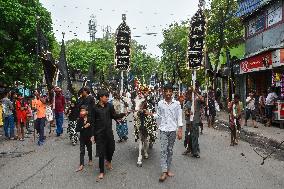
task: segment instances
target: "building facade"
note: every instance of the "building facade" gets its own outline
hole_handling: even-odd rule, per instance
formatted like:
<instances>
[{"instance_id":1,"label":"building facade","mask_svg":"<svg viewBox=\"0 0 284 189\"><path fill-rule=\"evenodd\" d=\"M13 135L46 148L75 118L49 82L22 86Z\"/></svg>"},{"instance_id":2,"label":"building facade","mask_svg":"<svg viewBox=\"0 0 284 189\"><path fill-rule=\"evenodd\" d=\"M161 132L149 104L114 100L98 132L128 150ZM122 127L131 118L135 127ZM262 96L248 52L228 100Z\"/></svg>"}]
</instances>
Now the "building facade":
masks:
<instances>
[{"instance_id":1,"label":"building facade","mask_svg":"<svg viewBox=\"0 0 284 189\"><path fill-rule=\"evenodd\" d=\"M261 95L261 92L266 91L272 85L276 87L278 95L284 99L284 0L243 0L239 2L239 9L236 15L241 18L245 28L245 56L238 64L234 66L234 70L237 75L236 88L236 93L239 93L244 101L250 90L255 90L257 95Z\"/></svg>"}]
</instances>

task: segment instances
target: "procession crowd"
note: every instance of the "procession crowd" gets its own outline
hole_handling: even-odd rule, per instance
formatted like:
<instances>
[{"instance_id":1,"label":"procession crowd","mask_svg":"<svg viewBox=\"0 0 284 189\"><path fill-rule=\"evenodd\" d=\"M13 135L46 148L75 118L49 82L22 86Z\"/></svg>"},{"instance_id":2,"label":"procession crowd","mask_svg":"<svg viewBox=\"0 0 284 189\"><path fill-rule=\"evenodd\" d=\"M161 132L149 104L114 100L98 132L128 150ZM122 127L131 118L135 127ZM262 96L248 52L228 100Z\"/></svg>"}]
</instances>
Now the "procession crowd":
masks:
<instances>
[{"instance_id":1,"label":"procession crowd","mask_svg":"<svg viewBox=\"0 0 284 189\"><path fill-rule=\"evenodd\" d=\"M176 138L180 141L183 137L185 150L183 155L191 154L195 158L200 158L199 136L203 130L203 117L207 118L208 127L214 127L216 112L219 108L213 88L209 87L208 92L203 94L200 89L198 82L195 87L189 87L186 93L179 95L174 91L172 85L168 84L159 89L152 90L146 86L142 86L137 90L127 91L120 94L118 91L109 89L99 89L94 92L84 86L78 93L78 98L73 98L66 100L60 87L55 87L47 94L41 94L35 90L32 98L24 98L22 94L12 91L5 91L0 105L0 125L4 125L4 135L9 140L18 140L23 141L26 134L33 133L38 145L43 146L46 139L44 131L47 125L50 133L56 127L56 136L59 137L63 134L64 113L68 120L68 126L67 130L71 143L75 146L79 140L80 146L80 159L79 168L75 171L80 172L84 167L85 148L87 148L89 160L88 164L92 165L93 161L92 144L96 143L96 156L99 157L99 165L100 171L97 177L97 180L103 179L105 174L105 167L110 170L112 169L112 160L115 149L115 143L112 125L112 120L116 121L116 132L118 136L118 143L126 142L128 139L128 134L127 116L132 113L134 120L134 129L135 141L142 141L141 145L147 145L151 148L159 136L161 148L160 155L160 162L162 173L158 180L162 182L175 174L171 171L171 165L174 145ZM238 144L238 134L241 129L241 120L243 113L243 107L238 95L234 95L233 101L228 102L228 107L231 136L231 147ZM267 125L271 126L272 110L273 104L277 97L272 86L269 90L267 97L263 96L258 99L260 106L261 112L267 120ZM244 125L246 126L248 118L252 117L254 127L257 127L256 120L256 100L254 92L252 90L246 100ZM142 164L140 151L137 165ZM147 151L145 151L144 158L148 158ZM16 133L14 128L16 124Z\"/></svg>"}]
</instances>

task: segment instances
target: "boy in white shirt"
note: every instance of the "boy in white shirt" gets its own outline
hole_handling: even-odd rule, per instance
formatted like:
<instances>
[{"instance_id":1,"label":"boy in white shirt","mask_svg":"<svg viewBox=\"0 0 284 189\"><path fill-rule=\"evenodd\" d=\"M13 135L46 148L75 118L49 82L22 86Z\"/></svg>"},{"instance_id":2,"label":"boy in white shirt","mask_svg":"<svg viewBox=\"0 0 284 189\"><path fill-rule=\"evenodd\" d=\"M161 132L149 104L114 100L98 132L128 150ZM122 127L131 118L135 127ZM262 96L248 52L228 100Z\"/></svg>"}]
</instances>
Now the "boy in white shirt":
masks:
<instances>
[{"instance_id":1,"label":"boy in white shirt","mask_svg":"<svg viewBox=\"0 0 284 189\"><path fill-rule=\"evenodd\" d=\"M249 94L249 95L246 100L246 111L245 122L245 126L247 126L247 121L250 117L251 115L252 119L252 124L254 128L258 128L256 124L256 117L255 113L256 109L255 104L255 99L254 95L255 95L254 91L251 91Z\"/></svg>"},{"instance_id":2,"label":"boy in white shirt","mask_svg":"<svg viewBox=\"0 0 284 189\"><path fill-rule=\"evenodd\" d=\"M182 128L183 124L182 119L182 110L179 102L174 100L172 97L173 93L173 89L172 85L168 84L164 88L164 100L159 101L158 105L157 112L154 116L160 119L160 123L159 127L160 133L161 153L161 157L160 161L162 169L162 174L159 179L160 182L163 182L168 176L171 177L175 175L170 171L172 159L173 151L173 147L175 142L176 136L180 141L182 138Z\"/></svg>"}]
</instances>

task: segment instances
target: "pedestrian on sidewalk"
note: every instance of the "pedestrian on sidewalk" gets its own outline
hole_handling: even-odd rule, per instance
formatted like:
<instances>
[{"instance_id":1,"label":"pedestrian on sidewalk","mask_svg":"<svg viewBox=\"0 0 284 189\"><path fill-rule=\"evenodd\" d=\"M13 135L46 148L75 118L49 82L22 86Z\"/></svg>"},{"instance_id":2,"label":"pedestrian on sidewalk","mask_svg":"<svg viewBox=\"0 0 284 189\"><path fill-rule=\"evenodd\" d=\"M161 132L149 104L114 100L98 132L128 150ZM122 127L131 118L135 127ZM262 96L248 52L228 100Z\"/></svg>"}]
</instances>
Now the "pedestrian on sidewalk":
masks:
<instances>
[{"instance_id":1,"label":"pedestrian on sidewalk","mask_svg":"<svg viewBox=\"0 0 284 189\"><path fill-rule=\"evenodd\" d=\"M88 154L89 160L89 165L92 165L92 142L91 138L93 134L93 129L91 124L91 120L89 120L88 115L87 107L85 106L81 106L80 111L80 117L77 123L76 128L76 132L80 132L80 139L79 137L80 143L80 165L76 172L84 170L83 169L84 165L85 147L87 147Z\"/></svg>"},{"instance_id":2,"label":"pedestrian on sidewalk","mask_svg":"<svg viewBox=\"0 0 284 189\"><path fill-rule=\"evenodd\" d=\"M229 119L231 134L231 142L230 146L238 145L237 135L237 131L239 131L241 126L240 125L241 116L242 112L240 103L239 98L240 100L239 95L236 94L234 97L233 101L229 102L228 106L229 114Z\"/></svg>"},{"instance_id":3,"label":"pedestrian on sidewalk","mask_svg":"<svg viewBox=\"0 0 284 189\"><path fill-rule=\"evenodd\" d=\"M160 160L162 171L162 173L158 180L161 182L165 181L168 176L171 177L175 175L171 171L171 166L173 153L173 149L176 137L180 140L182 139L182 128L183 124L182 119L182 110L179 102L173 99L173 86L170 84L168 84L163 87L164 93L164 100L159 101L157 110L157 114L154 114L154 117L160 119L160 123L159 128L160 132L161 154Z\"/></svg>"},{"instance_id":4,"label":"pedestrian on sidewalk","mask_svg":"<svg viewBox=\"0 0 284 189\"><path fill-rule=\"evenodd\" d=\"M266 92L265 90L263 91L262 92L259 98L259 111L260 119L261 123L265 123L265 102L266 96Z\"/></svg>"},{"instance_id":5,"label":"pedestrian on sidewalk","mask_svg":"<svg viewBox=\"0 0 284 189\"><path fill-rule=\"evenodd\" d=\"M40 96L40 95L36 90L35 94L37 99L35 103L36 107L36 122L35 127L36 127L39 134L39 136L38 145L40 146L44 144L45 137L44 135L44 131L46 119L46 96Z\"/></svg>"},{"instance_id":6,"label":"pedestrian on sidewalk","mask_svg":"<svg viewBox=\"0 0 284 189\"><path fill-rule=\"evenodd\" d=\"M115 149L115 144L113 132L112 127L112 119L116 120L119 119L123 118L126 114L125 113L117 114L114 109L113 105L108 102L109 98L109 92L106 90L103 89L99 90L97 95L99 102L95 105L93 107L91 113L92 111L92 123L94 128L93 139L96 143L96 154L99 158L99 166L100 172L98 176L97 177L97 181L104 178L105 171L104 169L104 165L106 159L106 166L108 170L112 170L112 159Z\"/></svg>"},{"instance_id":7,"label":"pedestrian on sidewalk","mask_svg":"<svg viewBox=\"0 0 284 189\"><path fill-rule=\"evenodd\" d=\"M16 101L16 111L17 125L16 123L17 129L17 139L23 141L24 139L24 129L27 123L27 106L28 106L26 102L21 93L20 93L17 95L18 97Z\"/></svg>"},{"instance_id":8,"label":"pedestrian on sidewalk","mask_svg":"<svg viewBox=\"0 0 284 189\"><path fill-rule=\"evenodd\" d=\"M247 122L250 117L252 118L252 125L254 128L258 128L258 127L256 123L256 114L255 99L255 95L254 91L250 91L249 95L246 100L246 105L245 118L245 122L244 126L247 126Z\"/></svg>"},{"instance_id":9,"label":"pedestrian on sidewalk","mask_svg":"<svg viewBox=\"0 0 284 189\"><path fill-rule=\"evenodd\" d=\"M6 91L4 93L4 98L2 100L3 111L4 123L4 132L5 136L9 139L14 140L14 116L13 111L14 107L12 101L8 98L9 93L10 92Z\"/></svg>"},{"instance_id":10,"label":"pedestrian on sidewalk","mask_svg":"<svg viewBox=\"0 0 284 189\"><path fill-rule=\"evenodd\" d=\"M273 114L273 109L275 105L275 103L278 97L276 93L275 92L275 88L272 86L271 86L268 91L269 92L266 99L265 105L265 109L267 121L266 126L270 127L272 122Z\"/></svg>"},{"instance_id":11,"label":"pedestrian on sidewalk","mask_svg":"<svg viewBox=\"0 0 284 189\"><path fill-rule=\"evenodd\" d=\"M30 125L33 115L32 109L31 106L31 101L29 98L27 101L27 112L26 110L27 114L27 118L26 129L26 134L31 134Z\"/></svg>"},{"instance_id":12,"label":"pedestrian on sidewalk","mask_svg":"<svg viewBox=\"0 0 284 189\"><path fill-rule=\"evenodd\" d=\"M65 101L65 97L63 96L61 88L57 87L54 89L55 93L55 101L54 99L55 106L54 113L55 111L56 128L56 133L58 137L63 133L63 127L64 117Z\"/></svg>"}]
</instances>

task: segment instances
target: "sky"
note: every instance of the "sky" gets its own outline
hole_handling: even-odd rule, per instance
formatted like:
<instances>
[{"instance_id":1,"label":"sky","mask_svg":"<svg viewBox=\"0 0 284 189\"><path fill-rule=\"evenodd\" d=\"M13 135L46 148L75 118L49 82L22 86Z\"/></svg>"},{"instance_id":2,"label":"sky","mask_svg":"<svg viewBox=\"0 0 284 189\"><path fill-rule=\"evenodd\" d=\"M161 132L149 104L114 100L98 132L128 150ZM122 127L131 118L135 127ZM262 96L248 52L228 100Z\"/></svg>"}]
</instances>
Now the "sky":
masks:
<instances>
[{"instance_id":1,"label":"sky","mask_svg":"<svg viewBox=\"0 0 284 189\"><path fill-rule=\"evenodd\" d=\"M161 51L158 46L163 40L162 31L174 22L180 22L191 18L198 8L198 0L39 0L43 5L51 14L53 22L53 29L57 40L61 41L63 31L65 34L65 40L68 40L76 38L83 40L89 41L90 37L88 31L88 23L92 15L95 16L97 24L97 31L96 38L101 38L103 35L103 29L110 25L111 32L115 32L116 29L122 21L122 14L126 14L126 22L131 29L131 37L136 40L141 44L146 46L146 52L153 54L155 56L161 56ZM155 35L147 35L147 33L158 33Z\"/></svg>"}]
</instances>

